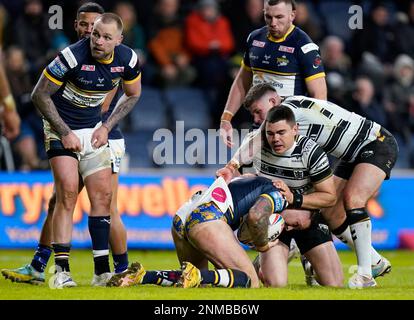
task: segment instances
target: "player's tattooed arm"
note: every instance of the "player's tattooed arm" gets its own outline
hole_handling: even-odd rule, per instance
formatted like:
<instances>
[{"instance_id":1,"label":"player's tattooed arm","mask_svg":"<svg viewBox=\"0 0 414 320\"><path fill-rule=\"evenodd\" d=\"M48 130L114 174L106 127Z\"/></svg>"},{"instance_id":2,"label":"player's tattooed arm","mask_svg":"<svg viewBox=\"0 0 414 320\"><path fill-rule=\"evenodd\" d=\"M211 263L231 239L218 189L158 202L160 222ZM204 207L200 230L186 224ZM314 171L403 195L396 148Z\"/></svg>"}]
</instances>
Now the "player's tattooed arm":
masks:
<instances>
[{"instance_id":1,"label":"player's tattooed arm","mask_svg":"<svg viewBox=\"0 0 414 320\"><path fill-rule=\"evenodd\" d=\"M141 84L140 80L130 84L123 83L123 87L124 93L119 100L117 104L109 117L105 122L103 126L107 128L109 133L113 127L131 111L138 101L141 94Z\"/></svg>"},{"instance_id":2,"label":"player's tattooed arm","mask_svg":"<svg viewBox=\"0 0 414 320\"><path fill-rule=\"evenodd\" d=\"M138 101L139 100L139 96L129 96L129 97L124 94L119 100L116 106L110 116L105 122L104 125L108 130L109 131L111 131L114 126L130 112Z\"/></svg>"},{"instance_id":3,"label":"player's tattooed arm","mask_svg":"<svg viewBox=\"0 0 414 320\"><path fill-rule=\"evenodd\" d=\"M263 197L259 197L259 198L251 208L248 213L247 222L251 238L257 249L258 248L265 247L268 243L268 234L269 216L272 212L272 205L269 199Z\"/></svg>"},{"instance_id":4,"label":"player's tattooed arm","mask_svg":"<svg viewBox=\"0 0 414 320\"><path fill-rule=\"evenodd\" d=\"M61 136L65 136L70 133L70 129L67 124L63 121L58 112L54 103L51 98L52 95L57 92L60 87L48 79L42 74L31 95L32 100L35 106L46 120L53 126L54 130L60 134Z\"/></svg>"}]
</instances>

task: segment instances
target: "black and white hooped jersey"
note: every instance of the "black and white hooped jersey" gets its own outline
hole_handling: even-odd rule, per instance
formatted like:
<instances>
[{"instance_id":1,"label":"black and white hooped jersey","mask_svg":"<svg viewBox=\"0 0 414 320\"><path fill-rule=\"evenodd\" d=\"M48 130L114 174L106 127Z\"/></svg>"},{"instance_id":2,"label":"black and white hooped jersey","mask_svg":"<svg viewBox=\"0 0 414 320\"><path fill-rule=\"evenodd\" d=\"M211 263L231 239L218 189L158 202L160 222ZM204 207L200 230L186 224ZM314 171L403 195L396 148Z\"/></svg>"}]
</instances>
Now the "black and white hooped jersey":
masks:
<instances>
[{"instance_id":1,"label":"black and white hooped jersey","mask_svg":"<svg viewBox=\"0 0 414 320\"><path fill-rule=\"evenodd\" d=\"M293 146L283 154L275 154L267 142L264 143L260 153L255 155L253 159L253 164L258 175L268 178L272 180L279 179L285 182L293 192L303 194L309 193L313 191L313 186L318 183L330 177L332 173L326 153L312 140L303 136L298 136Z\"/></svg>"},{"instance_id":2,"label":"black and white hooped jersey","mask_svg":"<svg viewBox=\"0 0 414 320\"><path fill-rule=\"evenodd\" d=\"M285 99L281 105L287 106L294 112L296 120L298 124L299 134L310 138L323 148L325 152L332 155L337 158L347 162L354 161L360 149L369 143L377 139L380 129L380 125L359 115L349 111L333 103L328 101L310 98L303 96L293 96Z\"/></svg>"},{"instance_id":3,"label":"black and white hooped jersey","mask_svg":"<svg viewBox=\"0 0 414 320\"><path fill-rule=\"evenodd\" d=\"M44 69L43 73L48 79L61 87L52 97L58 112L65 123L73 130L85 128L93 128L102 119L101 112L101 106L108 92L118 85L121 79L126 83L132 83L139 80L141 76L138 58L135 52L127 46L121 44L115 47L113 54L108 60L98 60L92 57L90 46L90 39L88 38L79 41L63 49L53 61Z\"/></svg>"},{"instance_id":4,"label":"black and white hooped jersey","mask_svg":"<svg viewBox=\"0 0 414 320\"><path fill-rule=\"evenodd\" d=\"M242 63L243 68L253 73L253 85L265 82L271 84L277 91L280 96L305 95L307 91L306 86L306 81L325 76L324 70L318 46L313 42L306 33L296 26L292 25L285 36L280 39L275 39L268 31L266 26L253 31L249 36L247 40L247 46Z\"/></svg>"}]
</instances>

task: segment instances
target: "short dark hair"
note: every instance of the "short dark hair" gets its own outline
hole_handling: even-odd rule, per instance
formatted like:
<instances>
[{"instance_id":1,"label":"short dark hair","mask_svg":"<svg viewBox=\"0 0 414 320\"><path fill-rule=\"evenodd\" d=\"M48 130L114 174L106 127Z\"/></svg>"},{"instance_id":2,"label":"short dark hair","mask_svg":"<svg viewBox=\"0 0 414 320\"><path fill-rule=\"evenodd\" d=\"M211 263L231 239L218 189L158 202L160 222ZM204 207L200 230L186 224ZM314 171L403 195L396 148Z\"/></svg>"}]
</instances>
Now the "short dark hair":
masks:
<instances>
[{"instance_id":1,"label":"short dark hair","mask_svg":"<svg viewBox=\"0 0 414 320\"><path fill-rule=\"evenodd\" d=\"M293 112L290 108L286 106L280 105L281 106L276 106L271 108L268 112L267 114L266 121L270 123L276 123L276 122L284 120L292 126L296 125L296 121L295 116Z\"/></svg>"},{"instance_id":2,"label":"short dark hair","mask_svg":"<svg viewBox=\"0 0 414 320\"><path fill-rule=\"evenodd\" d=\"M271 6L276 5L283 2L287 4L291 4L293 10L296 10L296 1L294 0L265 0L265 4L266 3Z\"/></svg>"},{"instance_id":3,"label":"short dark hair","mask_svg":"<svg viewBox=\"0 0 414 320\"><path fill-rule=\"evenodd\" d=\"M103 13L99 18L104 24L115 22L117 25L118 30L122 32L123 30L123 24L122 20L117 14L111 13Z\"/></svg>"},{"instance_id":4,"label":"short dark hair","mask_svg":"<svg viewBox=\"0 0 414 320\"><path fill-rule=\"evenodd\" d=\"M250 109L253 103L257 101L261 98L268 92L277 92L275 88L271 85L268 83L261 83L255 85L251 87L245 97L244 102L243 104L246 109Z\"/></svg>"},{"instance_id":5,"label":"short dark hair","mask_svg":"<svg viewBox=\"0 0 414 320\"><path fill-rule=\"evenodd\" d=\"M82 13L87 13L87 12L103 14L105 11L102 6L94 2L87 2L80 6L77 11L77 17L79 17L79 14Z\"/></svg>"}]
</instances>

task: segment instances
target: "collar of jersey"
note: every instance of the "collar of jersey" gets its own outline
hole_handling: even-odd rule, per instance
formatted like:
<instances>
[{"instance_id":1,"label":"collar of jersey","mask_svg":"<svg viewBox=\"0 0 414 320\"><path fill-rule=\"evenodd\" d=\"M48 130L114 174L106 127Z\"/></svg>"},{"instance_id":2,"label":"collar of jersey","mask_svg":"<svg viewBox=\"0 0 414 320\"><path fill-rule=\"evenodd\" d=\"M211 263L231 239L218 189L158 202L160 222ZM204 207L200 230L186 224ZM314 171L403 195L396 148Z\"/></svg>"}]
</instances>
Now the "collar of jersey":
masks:
<instances>
[{"instance_id":1,"label":"collar of jersey","mask_svg":"<svg viewBox=\"0 0 414 320\"><path fill-rule=\"evenodd\" d=\"M110 58L105 60L106 59L96 59L97 61L98 62L102 64L108 64L112 63L112 62L114 58L114 51L113 51Z\"/></svg>"},{"instance_id":2,"label":"collar of jersey","mask_svg":"<svg viewBox=\"0 0 414 320\"><path fill-rule=\"evenodd\" d=\"M283 37L275 39L269 32L267 36L267 37L270 41L278 43L285 41L286 39L292 32L295 28L295 25L292 24L291 26Z\"/></svg>"}]
</instances>

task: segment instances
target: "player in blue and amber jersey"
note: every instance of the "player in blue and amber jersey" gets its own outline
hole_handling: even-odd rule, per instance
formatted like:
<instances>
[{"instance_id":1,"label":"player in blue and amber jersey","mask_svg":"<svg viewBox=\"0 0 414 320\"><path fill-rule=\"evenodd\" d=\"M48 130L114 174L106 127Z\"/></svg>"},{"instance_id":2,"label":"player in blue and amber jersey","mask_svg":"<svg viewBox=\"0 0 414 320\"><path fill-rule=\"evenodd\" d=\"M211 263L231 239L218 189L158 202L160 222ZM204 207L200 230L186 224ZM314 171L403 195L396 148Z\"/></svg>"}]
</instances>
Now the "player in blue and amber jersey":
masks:
<instances>
[{"instance_id":1,"label":"player in blue and amber jersey","mask_svg":"<svg viewBox=\"0 0 414 320\"><path fill-rule=\"evenodd\" d=\"M231 120L243 103L244 98L250 87L254 84L265 82L271 83L282 97L294 95L307 95L311 97L326 100L327 96L327 91L324 72L318 46L314 44L307 34L293 24L296 5L294 0L265 0L264 7L264 17L266 26L251 33L247 40L247 45L242 65L232 85L220 122L221 135L224 141L229 147L233 145L232 140L232 129Z\"/></svg>"},{"instance_id":2,"label":"player in blue and amber jersey","mask_svg":"<svg viewBox=\"0 0 414 320\"><path fill-rule=\"evenodd\" d=\"M139 63L136 55L132 49L122 45L122 21L118 16L111 13L105 13L95 21L90 40L82 40L63 50L45 70L34 90L32 99L44 118L47 151L54 176L57 200L53 215L53 245L55 253L56 274L53 283L57 287L76 286L69 273L69 259L72 225L72 216L78 194L79 177L75 172L81 173L91 204L91 210L88 222L92 243L95 266L94 283L101 283L110 278L108 238L109 238L111 191L111 172L110 153L108 147L108 134L112 129L133 107L139 99L141 89ZM110 116L102 124L101 119L101 107L107 94L122 81L124 92Z\"/></svg>"}]
</instances>

